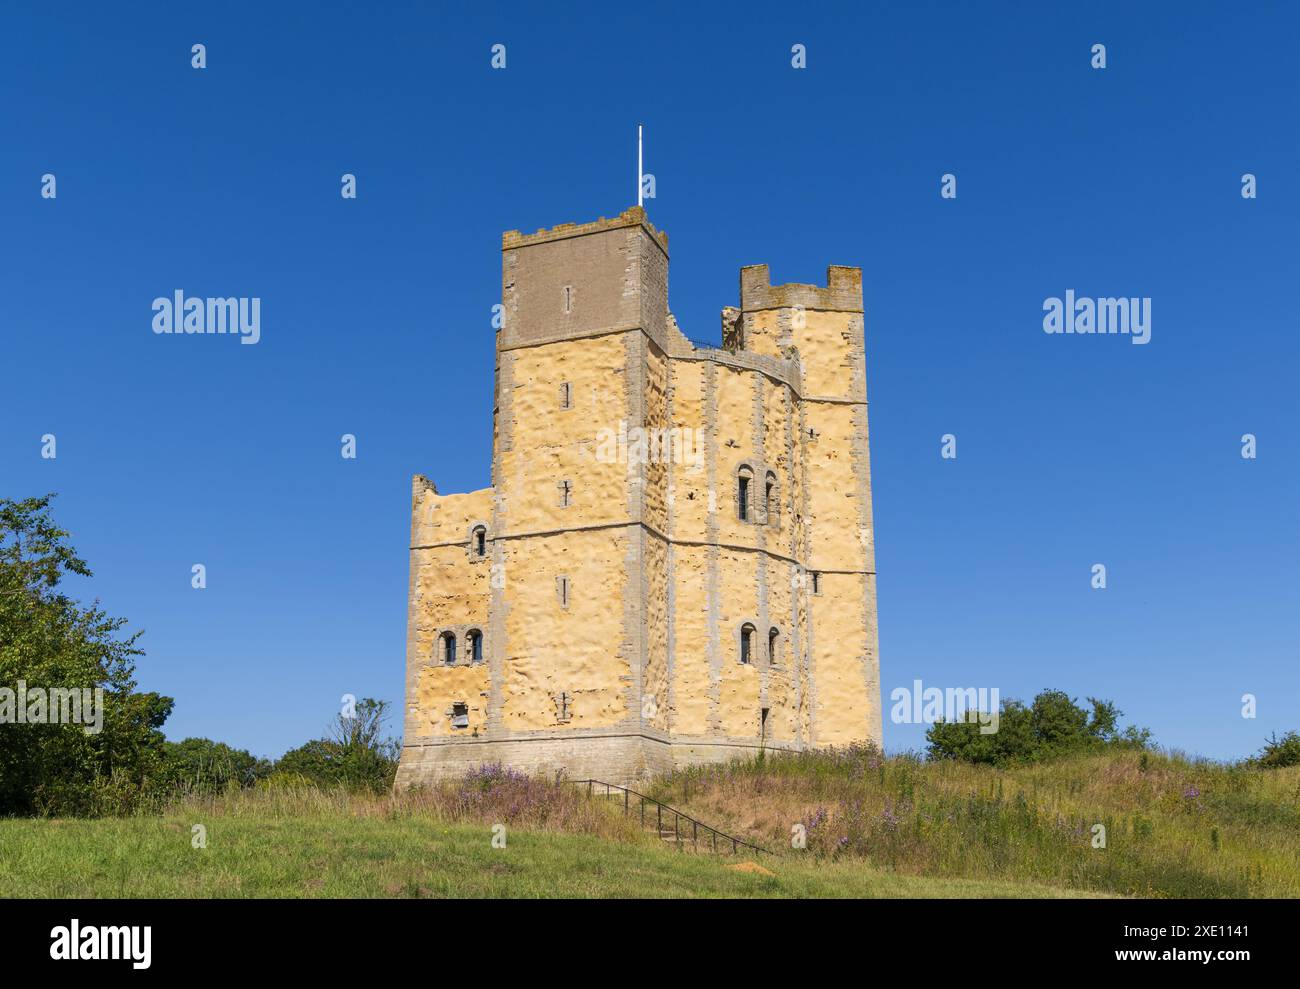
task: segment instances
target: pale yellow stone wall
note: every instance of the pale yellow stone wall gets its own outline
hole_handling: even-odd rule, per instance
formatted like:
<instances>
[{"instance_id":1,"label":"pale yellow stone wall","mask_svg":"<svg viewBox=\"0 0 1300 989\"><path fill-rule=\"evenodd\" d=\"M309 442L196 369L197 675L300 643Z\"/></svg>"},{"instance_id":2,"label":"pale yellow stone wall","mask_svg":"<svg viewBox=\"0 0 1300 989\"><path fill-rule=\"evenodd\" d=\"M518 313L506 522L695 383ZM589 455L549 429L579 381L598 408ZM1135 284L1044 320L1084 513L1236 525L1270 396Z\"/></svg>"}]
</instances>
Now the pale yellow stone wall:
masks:
<instances>
[{"instance_id":1,"label":"pale yellow stone wall","mask_svg":"<svg viewBox=\"0 0 1300 989\"><path fill-rule=\"evenodd\" d=\"M490 588L490 560L474 561L469 557L471 525L490 518L490 489L468 494L441 497L430 491L419 496L413 516L411 626L416 653L432 659L436 636L439 630L453 626L488 623Z\"/></svg>"},{"instance_id":2,"label":"pale yellow stone wall","mask_svg":"<svg viewBox=\"0 0 1300 989\"><path fill-rule=\"evenodd\" d=\"M632 673L629 661L618 653L610 606L627 592L623 561L629 543L625 529L603 529L508 540L504 557L505 593L510 603L505 622L505 640L499 650L503 671L503 724L510 731L566 727L602 728L616 725L628 715L625 679ZM558 693L572 694L571 721L561 723L554 698ZM554 580L560 574L570 578L569 606L564 608Z\"/></svg>"},{"instance_id":3,"label":"pale yellow stone wall","mask_svg":"<svg viewBox=\"0 0 1300 989\"><path fill-rule=\"evenodd\" d=\"M797 739L800 719L798 683L799 671L802 665L801 656L792 649L794 627L793 590L794 566L788 563L772 563L767 583L769 627L775 626L779 631L775 661L768 669L767 705L770 710L766 733L767 739L792 743ZM761 646L766 650L767 643L765 637Z\"/></svg>"},{"instance_id":4,"label":"pale yellow stone wall","mask_svg":"<svg viewBox=\"0 0 1300 989\"><path fill-rule=\"evenodd\" d=\"M668 660L669 628L668 601L668 543L656 534L644 533L642 544L644 548L643 567L647 592L644 612L646 661L641 691L641 717L643 724L667 732L671 727L671 715Z\"/></svg>"},{"instance_id":5,"label":"pale yellow stone wall","mask_svg":"<svg viewBox=\"0 0 1300 989\"><path fill-rule=\"evenodd\" d=\"M423 735L439 737L450 737L464 733L474 737L483 732L486 726L489 689L489 673L487 665L446 667L435 661L427 665L420 671L417 689L417 700ZM466 703L468 712L468 727L464 729L453 728L451 707L457 703Z\"/></svg>"},{"instance_id":6,"label":"pale yellow stone wall","mask_svg":"<svg viewBox=\"0 0 1300 989\"><path fill-rule=\"evenodd\" d=\"M692 457L671 463L673 536L702 538L706 530L709 511L710 480L704 450L697 434L691 435ZM706 400L705 361L671 361L673 394L672 403L672 420L675 427L681 429L704 430L706 425Z\"/></svg>"},{"instance_id":7,"label":"pale yellow stone wall","mask_svg":"<svg viewBox=\"0 0 1300 989\"><path fill-rule=\"evenodd\" d=\"M750 522L741 521L735 508L737 470L742 463L749 463L755 470L755 477L750 486L752 511L757 508L755 494L761 486L761 450L755 446L754 407L754 390L757 374L721 366L718 371L718 388L716 401L718 465L716 483L717 524L720 542L751 547L758 545L756 527Z\"/></svg>"},{"instance_id":8,"label":"pale yellow stone wall","mask_svg":"<svg viewBox=\"0 0 1300 989\"><path fill-rule=\"evenodd\" d=\"M851 326L853 314L833 312L805 311L802 315L802 325L792 331L803 366L803 394L805 399L827 396L845 399L853 395L857 386L856 377L859 372L853 356L862 345L861 332L857 332L856 347Z\"/></svg>"},{"instance_id":9,"label":"pale yellow stone wall","mask_svg":"<svg viewBox=\"0 0 1300 989\"><path fill-rule=\"evenodd\" d=\"M759 617L755 554L737 550L721 550L718 562L720 596L717 620L722 629L722 643L720 725L722 734L735 737L757 737L759 724L759 671L764 662L766 632ZM748 621L756 626L749 665L740 663L739 628Z\"/></svg>"},{"instance_id":10,"label":"pale yellow stone wall","mask_svg":"<svg viewBox=\"0 0 1300 989\"><path fill-rule=\"evenodd\" d=\"M811 526L807 567L819 574L820 594L810 600L814 638L811 667L816 693L814 742L821 745L844 744L867 737L880 738L879 691L875 599L865 401L858 403L845 400L865 400L861 316L851 313L806 311L793 333L803 363L804 421L816 436L805 444Z\"/></svg>"},{"instance_id":11,"label":"pale yellow stone wall","mask_svg":"<svg viewBox=\"0 0 1300 989\"><path fill-rule=\"evenodd\" d=\"M541 345L510 351L511 383L500 401L510 410L511 443L509 449L498 448L495 474L497 490L504 499L511 532L520 533L559 530L627 520L627 466L615 457L607 463L598 459L600 439L617 435L620 422L628 423L626 356L623 336L615 334L593 339ZM571 482L571 505L562 508L558 484L565 479ZM561 385L570 383L573 407L561 409Z\"/></svg>"},{"instance_id":12,"label":"pale yellow stone wall","mask_svg":"<svg viewBox=\"0 0 1300 989\"><path fill-rule=\"evenodd\" d=\"M789 541L790 513L782 504L788 497L792 483L791 456L786 452L791 442L790 425L792 410L789 404L789 390L786 386L774 384L760 375L755 375L763 390L762 457L765 468L776 475L776 487L772 502L772 509L766 520L769 548L788 555L791 549ZM764 487L766 476L759 479L758 495L765 500Z\"/></svg>"},{"instance_id":13,"label":"pale yellow stone wall","mask_svg":"<svg viewBox=\"0 0 1300 989\"><path fill-rule=\"evenodd\" d=\"M646 437L644 475L643 520L663 533L668 531L668 475L671 469L673 444L676 416L669 413L668 390L670 386L670 363L666 355L651 342L647 346L645 377L645 425Z\"/></svg>"},{"instance_id":14,"label":"pale yellow stone wall","mask_svg":"<svg viewBox=\"0 0 1300 989\"><path fill-rule=\"evenodd\" d=\"M440 497L422 478L416 481L412 517L412 570L408 649L418 664L414 685L407 686L414 694L414 721L418 734L430 736L452 736L450 707L454 702L467 704L471 734L485 726L488 673L486 664L446 666L438 652L440 633L453 630L458 636L458 663L468 662L464 632L471 626L486 635L489 617L491 565L490 554L481 560L471 556L471 530L475 525L486 524L491 515L491 489Z\"/></svg>"},{"instance_id":15,"label":"pale yellow stone wall","mask_svg":"<svg viewBox=\"0 0 1300 989\"><path fill-rule=\"evenodd\" d=\"M628 464L620 458L616 436L630 420L625 337L615 334L594 339L538 345L510 351L511 382L501 402L510 415L510 448L499 451L496 477L506 523L501 570L505 608L502 639L497 650L501 663L501 718L504 731L612 727L629 716L628 678L635 672L629 650L620 644L621 603L629 593L626 559L640 539L628 529L609 527L627 521ZM563 408L562 386L568 383L571 408ZM559 485L569 481L568 505ZM567 579L567 605L558 580Z\"/></svg>"},{"instance_id":16,"label":"pale yellow stone wall","mask_svg":"<svg viewBox=\"0 0 1300 989\"><path fill-rule=\"evenodd\" d=\"M789 325L782 326L781 310L766 310L755 313L747 314L743 322L744 330L744 349L752 353L761 354L775 358L783 357L782 348L789 345Z\"/></svg>"},{"instance_id":17,"label":"pale yellow stone wall","mask_svg":"<svg viewBox=\"0 0 1300 989\"><path fill-rule=\"evenodd\" d=\"M675 595L674 622L675 655L672 721L673 730L684 735L695 736L708 734L711 728L710 714L712 678L709 665L708 552L703 547L678 545L675 549L675 565L672 575Z\"/></svg>"}]
</instances>

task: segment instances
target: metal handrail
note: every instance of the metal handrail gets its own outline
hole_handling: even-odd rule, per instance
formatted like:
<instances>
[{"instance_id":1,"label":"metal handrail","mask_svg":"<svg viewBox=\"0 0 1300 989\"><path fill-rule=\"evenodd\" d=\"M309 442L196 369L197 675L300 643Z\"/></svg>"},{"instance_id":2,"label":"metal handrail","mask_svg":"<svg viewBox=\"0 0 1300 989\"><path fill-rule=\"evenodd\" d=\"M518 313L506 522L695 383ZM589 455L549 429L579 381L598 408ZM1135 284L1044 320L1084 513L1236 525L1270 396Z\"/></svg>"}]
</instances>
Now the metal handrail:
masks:
<instances>
[{"instance_id":1,"label":"metal handrail","mask_svg":"<svg viewBox=\"0 0 1300 989\"><path fill-rule=\"evenodd\" d=\"M737 855L738 847L742 846L760 853L774 855L772 851L723 832L695 819L671 806L627 787L593 779L567 781L576 785L586 785L589 799L594 795L594 785L605 786L605 796L609 797L614 789L624 794L624 816L630 813L630 795L639 797L642 826L645 825L645 802L656 805L656 826L661 838L664 830L662 820L665 809L674 815L674 834L679 851L681 847L681 823L684 819L692 825L692 845L698 847L699 830L703 829L712 835L713 851L717 851L717 839L721 838L732 844L732 853Z\"/></svg>"},{"instance_id":2,"label":"metal handrail","mask_svg":"<svg viewBox=\"0 0 1300 989\"><path fill-rule=\"evenodd\" d=\"M725 348L722 342L707 341L691 337L687 337L688 341L698 349L720 350L724 350Z\"/></svg>"}]
</instances>

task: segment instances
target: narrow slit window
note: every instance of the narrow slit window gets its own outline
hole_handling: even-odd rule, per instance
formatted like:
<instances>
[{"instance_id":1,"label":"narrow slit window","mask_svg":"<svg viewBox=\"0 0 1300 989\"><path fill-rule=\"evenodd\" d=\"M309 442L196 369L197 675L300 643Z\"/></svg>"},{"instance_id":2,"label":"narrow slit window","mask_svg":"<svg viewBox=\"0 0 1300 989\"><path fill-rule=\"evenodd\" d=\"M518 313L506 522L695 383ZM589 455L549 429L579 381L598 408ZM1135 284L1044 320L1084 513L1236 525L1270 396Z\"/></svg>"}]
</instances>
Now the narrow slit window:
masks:
<instances>
[{"instance_id":1,"label":"narrow slit window","mask_svg":"<svg viewBox=\"0 0 1300 989\"><path fill-rule=\"evenodd\" d=\"M563 290L563 303L564 311L567 315L572 312L572 286L565 286Z\"/></svg>"},{"instance_id":2,"label":"narrow slit window","mask_svg":"<svg viewBox=\"0 0 1300 989\"><path fill-rule=\"evenodd\" d=\"M779 631L775 628L771 628L768 635L768 660L770 665L779 665Z\"/></svg>"},{"instance_id":3,"label":"narrow slit window","mask_svg":"<svg viewBox=\"0 0 1300 989\"><path fill-rule=\"evenodd\" d=\"M764 495L765 511L768 521L774 520L777 510L776 487L776 479L775 474L769 472L766 477Z\"/></svg>"},{"instance_id":4,"label":"narrow slit window","mask_svg":"<svg viewBox=\"0 0 1300 989\"><path fill-rule=\"evenodd\" d=\"M740 661L742 665L750 665L752 653L753 639L755 630L753 626L749 624L745 624L741 629L740 646Z\"/></svg>"},{"instance_id":5,"label":"narrow slit window","mask_svg":"<svg viewBox=\"0 0 1300 989\"><path fill-rule=\"evenodd\" d=\"M445 665L454 665L456 661L456 636L450 632L443 635L443 661Z\"/></svg>"},{"instance_id":6,"label":"narrow slit window","mask_svg":"<svg viewBox=\"0 0 1300 989\"><path fill-rule=\"evenodd\" d=\"M572 407L572 392L571 383L565 382L560 385L560 405L561 409L568 409Z\"/></svg>"},{"instance_id":7,"label":"narrow slit window","mask_svg":"<svg viewBox=\"0 0 1300 989\"><path fill-rule=\"evenodd\" d=\"M473 531L473 546L475 555L483 558L486 554L486 529L482 526L477 526Z\"/></svg>"},{"instance_id":8,"label":"narrow slit window","mask_svg":"<svg viewBox=\"0 0 1300 989\"><path fill-rule=\"evenodd\" d=\"M475 629L470 631L468 634L470 658L473 664L478 664L482 662L482 643L483 637L480 630Z\"/></svg>"},{"instance_id":9,"label":"narrow slit window","mask_svg":"<svg viewBox=\"0 0 1300 989\"><path fill-rule=\"evenodd\" d=\"M742 521L747 521L749 517L750 483L752 479L752 473L748 467L742 467L737 476L737 510L738 518Z\"/></svg>"}]
</instances>

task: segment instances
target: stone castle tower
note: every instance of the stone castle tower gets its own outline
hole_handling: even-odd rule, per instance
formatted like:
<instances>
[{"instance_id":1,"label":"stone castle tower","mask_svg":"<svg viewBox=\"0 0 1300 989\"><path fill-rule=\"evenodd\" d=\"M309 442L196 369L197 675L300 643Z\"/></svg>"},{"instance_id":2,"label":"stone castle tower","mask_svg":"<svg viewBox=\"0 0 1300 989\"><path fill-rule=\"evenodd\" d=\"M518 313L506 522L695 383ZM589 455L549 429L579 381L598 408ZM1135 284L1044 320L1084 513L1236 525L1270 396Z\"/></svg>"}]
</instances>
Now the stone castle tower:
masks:
<instances>
[{"instance_id":1,"label":"stone castle tower","mask_svg":"<svg viewBox=\"0 0 1300 989\"><path fill-rule=\"evenodd\" d=\"M691 344L668 309L668 241L637 206L612 219L503 236L503 322L497 336L492 487L443 496L424 475L413 478L405 727L399 787L500 760L519 770L625 782L687 764L771 749L797 749L882 739L860 268L831 266L826 286L771 285L766 265L741 269L739 307L722 310L722 348Z\"/></svg>"}]
</instances>

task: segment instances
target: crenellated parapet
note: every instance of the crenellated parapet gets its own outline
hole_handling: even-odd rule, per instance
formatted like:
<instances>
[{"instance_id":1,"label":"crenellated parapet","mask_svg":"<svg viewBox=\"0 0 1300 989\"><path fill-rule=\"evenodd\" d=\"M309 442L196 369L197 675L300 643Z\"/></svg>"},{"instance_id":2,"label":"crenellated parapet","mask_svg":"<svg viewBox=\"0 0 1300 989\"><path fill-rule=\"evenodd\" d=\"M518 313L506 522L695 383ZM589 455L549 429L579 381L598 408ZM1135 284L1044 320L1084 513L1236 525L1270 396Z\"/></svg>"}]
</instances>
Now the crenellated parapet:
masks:
<instances>
[{"instance_id":1,"label":"crenellated parapet","mask_svg":"<svg viewBox=\"0 0 1300 989\"><path fill-rule=\"evenodd\" d=\"M540 228L532 234L524 234L517 230L506 231L502 235L502 250L508 250L630 227L643 227L667 255L668 249L668 234L656 229L650 222L643 207L630 207L614 218L602 217L595 221L580 224L562 223L550 228Z\"/></svg>"},{"instance_id":2,"label":"crenellated parapet","mask_svg":"<svg viewBox=\"0 0 1300 989\"><path fill-rule=\"evenodd\" d=\"M807 310L818 310L861 313L863 309L862 282L861 268L832 265L827 268L827 284L823 286L798 283L771 285L769 265L761 264L741 268L740 281L741 311L745 313L762 310L800 307Z\"/></svg>"}]
</instances>

